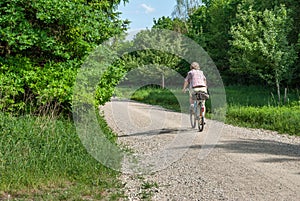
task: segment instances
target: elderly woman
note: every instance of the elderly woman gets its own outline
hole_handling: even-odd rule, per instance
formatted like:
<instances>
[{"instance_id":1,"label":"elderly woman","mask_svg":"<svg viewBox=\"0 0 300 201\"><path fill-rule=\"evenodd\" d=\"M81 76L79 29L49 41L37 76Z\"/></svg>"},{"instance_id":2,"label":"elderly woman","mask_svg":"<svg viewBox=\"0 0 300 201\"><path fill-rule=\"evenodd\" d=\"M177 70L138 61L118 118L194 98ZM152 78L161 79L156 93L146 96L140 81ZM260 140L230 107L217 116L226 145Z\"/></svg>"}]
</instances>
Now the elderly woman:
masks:
<instances>
[{"instance_id":1,"label":"elderly woman","mask_svg":"<svg viewBox=\"0 0 300 201\"><path fill-rule=\"evenodd\" d=\"M201 91L207 93L207 85L206 78L203 72L203 71L200 70L200 67L198 63L197 62L193 62L190 66L190 70L188 73L186 78L185 78L182 91L185 92L186 89L189 84L190 98L191 109L192 107L193 109L193 100L192 96L194 92ZM205 101L204 103L204 111L205 109Z\"/></svg>"}]
</instances>

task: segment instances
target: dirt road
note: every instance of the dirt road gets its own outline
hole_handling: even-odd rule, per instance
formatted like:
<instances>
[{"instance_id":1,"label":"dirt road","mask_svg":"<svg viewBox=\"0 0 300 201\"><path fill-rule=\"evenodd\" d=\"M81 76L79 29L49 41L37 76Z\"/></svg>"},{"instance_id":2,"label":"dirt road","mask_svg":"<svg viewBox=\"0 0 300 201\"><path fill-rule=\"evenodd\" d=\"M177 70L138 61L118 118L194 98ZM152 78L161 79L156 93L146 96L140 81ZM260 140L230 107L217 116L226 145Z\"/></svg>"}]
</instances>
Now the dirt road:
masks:
<instances>
[{"instance_id":1,"label":"dirt road","mask_svg":"<svg viewBox=\"0 0 300 201\"><path fill-rule=\"evenodd\" d=\"M300 138L282 135L270 131L240 128L213 121L208 120L204 132L198 132L190 127L188 115L171 112L158 107L127 101L113 100L101 108L109 125L118 133L120 144L125 145L135 154L141 156L138 165L143 162L142 168L149 167L149 171L138 174L122 173L122 179L125 185L125 190L129 200L141 200L145 199L156 200L238 200L300 200Z\"/></svg>"}]
</instances>

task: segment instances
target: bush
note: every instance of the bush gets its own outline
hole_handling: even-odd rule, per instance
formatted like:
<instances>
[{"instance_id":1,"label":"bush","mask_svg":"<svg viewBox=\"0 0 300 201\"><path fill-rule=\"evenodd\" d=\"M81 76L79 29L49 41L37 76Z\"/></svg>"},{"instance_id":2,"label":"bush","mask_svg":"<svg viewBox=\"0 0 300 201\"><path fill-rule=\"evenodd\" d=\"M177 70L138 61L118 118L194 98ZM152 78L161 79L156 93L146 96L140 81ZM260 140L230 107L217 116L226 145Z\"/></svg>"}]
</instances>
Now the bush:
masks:
<instances>
[{"instance_id":1,"label":"bush","mask_svg":"<svg viewBox=\"0 0 300 201\"><path fill-rule=\"evenodd\" d=\"M25 57L11 58L13 57L0 60L0 110L15 113L22 113L26 112L35 113L40 113L55 112L70 112L72 96L72 88L76 75L78 66L81 64L75 60L62 63L53 63L49 62L44 65L44 67L38 67L29 59Z\"/></svg>"}]
</instances>

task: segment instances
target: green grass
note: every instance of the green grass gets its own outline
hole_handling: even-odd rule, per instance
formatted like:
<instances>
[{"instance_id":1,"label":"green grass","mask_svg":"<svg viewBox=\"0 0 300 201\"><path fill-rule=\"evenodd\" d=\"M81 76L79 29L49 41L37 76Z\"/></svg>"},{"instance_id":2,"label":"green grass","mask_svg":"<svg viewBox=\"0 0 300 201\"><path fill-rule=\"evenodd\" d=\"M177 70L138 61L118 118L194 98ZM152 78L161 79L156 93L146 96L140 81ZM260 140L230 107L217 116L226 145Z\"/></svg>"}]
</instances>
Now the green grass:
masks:
<instances>
[{"instance_id":1,"label":"green grass","mask_svg":"<svg viewBox=\"0 0 300 201\"><path fill-rule=\"evenodd\" d=\"M275 89L271 89L265 86L248 86L234 85L232 86L226 86L225 88L227 101L228 105L233 106L252 106L256 107L271 106L278 106L278 98ZM299 92L296 90L292 90L288 92L287 98L288 104L297 101L299 101ZM283 97L283 91L281 96Z\"/></svg>"},{"instance_id":2,"label":"green grass","mask_svg":"<svg viewBox=\"0 0 300 201\"><path fill-rule=\"evenodd\" d=\"M157 188L159 187L157 183L156 182L152 182L144 181L141 186L141 189L140 196L142 200L151 200L151 199L153 195L153 189Z\"/></svg>"},{"instance_id":3,"label":"green grass","mask_svg":"<svg viewBox=\"0 0 300 201\"><path fill-rule=\"evenodd\" d=\"M154 89L150 89L146 88L147 89L137 90L131 97L132 100L140 101L148 104L155 105L159 105L167 109L168 109L179 112L180 110L180 106L178 101L175 95L175 94L176 92L168 90L169 89L157 89L159 88ZM176 95L178 96L182 96L182 94L178 94L178 92Z\"/></svg>"},{"instance_id":4,"label":"green grass","mask_svg":"<svg viewBox=\"0 0 300 201\"><path fill-rule=\"evenodd\" d=\"M300 136L300 103L299 92L295 90L290 91L287 95L287 102L285 105L282 103L278 104L277 97L275 91L269 88L256 86L226 86L226 91L228 107L226 118L226 123L245 127L254 128L260 128L277 131L277 132Z\"/></svg>"},{"instance_id":5,"label":"green grass","mask_svg":"<svg viewBox=\"0 0 300 201\"><path fill-rule=\"evenodd\" d=\"M246 107L236 106L232 106L228 108L226 119L226 123L245 127L256 128L261 128L265 129L278 131L280 133L285 133L295 135L300 135L300 104L297 106L280 106L282 107L270 106L256 107L250 106Z\"/></svg>"},{"instance_id":6,"label":"green grass","mask_svg":"<svg viewBox=\"0 0 300 201\"><path fill-rule=\"evenodd\" d=\"M118 178L119 173L105 167L89 155L77 135L74 124L70 120L58 119L52 119L45 117L39 117L27 116L15 117L0 112L0 200L8 198L18 200L81 200L85 199L108 200L117 200L125 195L121 192L122 185ZM108 135L113 135L101 117L100 124Z\"/></svg>"},{"instance_id":7,"label":"green grass","mask_svg":"<svg viewBox=\"0 0 300 201\"><path fill-rule=\"evenodd\" d=\"M269 88L257 86L225 86L227 105L226 118L225 123L246 127L255 128L260 128L278 131L280 133L284 133L294 135L300 135L300 103L299 92L295 90L288 93L286 105L278 104L274 91ZM185 94L179 94L177 92L170 90L155 88L149 88L145 87L135 91L131 97L131 99L154 105L160 105L166 108L180 112L180 107L178 101L174 95L174 92L178 98L179 97L188 96ZM207 103L207 117L210 117L210 99ZM126 89L123 89L123 93L126 93ZM187 111L185 107L182 111ZM188 107L188 100L186 104Z\"/></svg>"}]
</instances>

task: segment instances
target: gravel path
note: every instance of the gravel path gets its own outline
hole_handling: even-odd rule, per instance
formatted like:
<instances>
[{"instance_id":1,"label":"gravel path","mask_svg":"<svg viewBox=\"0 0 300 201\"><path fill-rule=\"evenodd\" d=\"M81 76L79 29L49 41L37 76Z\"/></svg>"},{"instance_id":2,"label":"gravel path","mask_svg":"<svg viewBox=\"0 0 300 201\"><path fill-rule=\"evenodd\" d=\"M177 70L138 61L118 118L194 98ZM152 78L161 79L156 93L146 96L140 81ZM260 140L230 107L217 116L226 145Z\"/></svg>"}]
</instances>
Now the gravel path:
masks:
<instances>
[{"instance_id":1,"label":"gravel path","mask_svg":"<svg viewBox=\"0 0 300 201\"><path fill-rule=\"evenodd\" d=\"M129 168L126 164L121 178L125 185L125 190L129 200L155 200L159 201L168 200L262 200L300 200L300 138L286 135L279 135L275 132L263 130L240 128L208 120L204 132L199 132L195 129L190 128L188 115L166 111L161 108L124 100L113 100L100 109L104 111L107 122L119 136L119 143L126 146L139 158L136 165L141 167L141 172L130 173Z\"/></svg>"}]
</instances>

